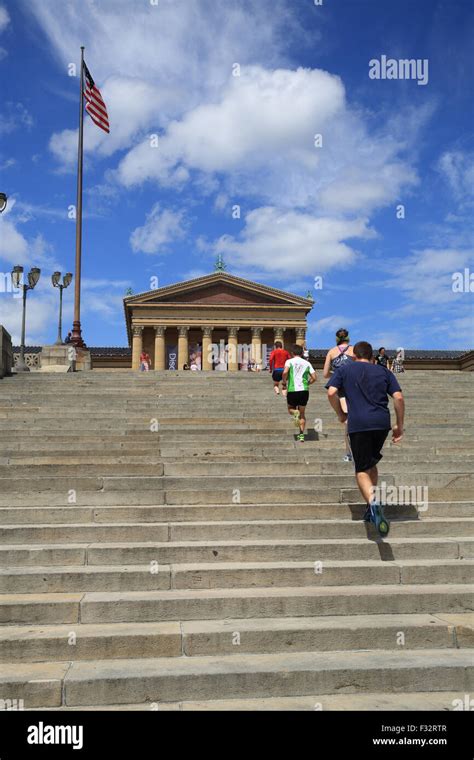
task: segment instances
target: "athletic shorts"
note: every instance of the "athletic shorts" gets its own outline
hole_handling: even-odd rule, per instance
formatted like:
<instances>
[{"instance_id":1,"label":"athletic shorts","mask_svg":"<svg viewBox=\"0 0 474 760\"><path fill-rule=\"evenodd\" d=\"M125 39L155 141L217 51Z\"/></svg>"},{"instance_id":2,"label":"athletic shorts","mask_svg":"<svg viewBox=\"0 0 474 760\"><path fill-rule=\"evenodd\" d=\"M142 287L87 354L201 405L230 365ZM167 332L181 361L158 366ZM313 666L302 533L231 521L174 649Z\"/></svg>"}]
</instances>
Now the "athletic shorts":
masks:
<instances>
[{"instance_id":1,"label":"athletic shorts","mask_svg":"<svg viewBox=\"0 0 474 760\"><path fill-rule=\"evenodd\" d=\"M390 430L372 430L352 433L349 434L351 444L351 448L356 472L366 472L376 465L382 458L382 449L388 434Z\"/></svg>"},{"instance_id":2,"label":"athletic shorts","mask_svg":"<svg viewBox=\"0 0 474 760\"><path fill-rule=\"evenodd\" d=\"M288 392L287 397L287 401L288 407L295 408L302 406L302 407L307 405L309 398L309 391L296 391L294 392Z\"/></svg>"},{"instance_id":3,"label":"athletic shorts","mask_svg":"<svg viewBox=\"0 0 474 760\"><path fill-rule=\"evenodd\" d=\"M281 382L284 369L285 368L275 368L272 373L272 377L275 382Z\"/></svg>"}]
</instances>

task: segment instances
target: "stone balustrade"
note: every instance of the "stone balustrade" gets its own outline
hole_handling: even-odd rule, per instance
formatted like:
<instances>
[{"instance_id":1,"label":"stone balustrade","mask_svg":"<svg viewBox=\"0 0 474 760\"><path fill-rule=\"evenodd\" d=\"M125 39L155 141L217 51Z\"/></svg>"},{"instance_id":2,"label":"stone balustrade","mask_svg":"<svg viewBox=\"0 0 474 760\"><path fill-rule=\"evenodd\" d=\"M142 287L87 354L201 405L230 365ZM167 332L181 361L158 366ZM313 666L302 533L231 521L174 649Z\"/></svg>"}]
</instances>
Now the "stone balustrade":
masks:
<instances>
[{"instance_id":1,"label":"stone balustrade","mask_svg":"<svg viewBox=\"0 0 474 760\"><path fill-rule=\"evenodd\" d=\"M0 378L11 374L13 363L13 353L11 336L5 328L0 324Z\"/></svg>"}]
</instances>

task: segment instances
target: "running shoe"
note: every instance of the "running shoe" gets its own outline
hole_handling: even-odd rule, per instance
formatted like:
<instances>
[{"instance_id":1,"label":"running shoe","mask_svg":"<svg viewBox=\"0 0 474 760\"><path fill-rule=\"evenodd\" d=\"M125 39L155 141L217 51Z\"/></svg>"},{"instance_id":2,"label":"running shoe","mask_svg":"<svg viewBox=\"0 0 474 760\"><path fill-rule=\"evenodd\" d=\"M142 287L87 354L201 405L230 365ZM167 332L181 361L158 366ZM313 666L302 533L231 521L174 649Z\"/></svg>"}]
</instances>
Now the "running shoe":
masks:
<instances>
[{"instance_id":1,"label":"running shoe","mask_svg":"<svg viewBox=\"0 0 474 760\"><path fill-rule=\"evenodd\" d=\"M343 462L345 462L349 463L353 462L353 459L352 454L348 453L343 458Z\"/></svg>"},{"instance_id":2,"label":"running shoe","mask_svg":"<svg viewBox=\"0 0 474 760\"><path fill-rule=\"evenodd\" d=\"M297 440L303 442L305 441L305 437L304 433L301 433L297 436Z\"/></svg>"},{"instance_id":3,"label":"running shoe","mask_svg":"<svg viewBox=\"0 0 474 760\"><path fill-rule=\"evenodd\" d=\"M375 525L377 531L382 538L388 535L390 528L390 523L385 517L383 509L381 505L374 501L370 506L371 514L371 520Z\"/></svg>"}]
</instances>

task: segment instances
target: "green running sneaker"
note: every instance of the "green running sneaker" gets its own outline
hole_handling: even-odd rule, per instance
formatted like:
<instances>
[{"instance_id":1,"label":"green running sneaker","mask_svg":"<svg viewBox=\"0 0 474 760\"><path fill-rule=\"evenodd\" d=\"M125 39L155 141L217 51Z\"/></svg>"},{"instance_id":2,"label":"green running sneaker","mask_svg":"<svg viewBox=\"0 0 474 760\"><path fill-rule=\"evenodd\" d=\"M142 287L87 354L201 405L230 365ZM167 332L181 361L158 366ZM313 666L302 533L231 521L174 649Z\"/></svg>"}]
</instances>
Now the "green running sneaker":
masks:
<instances>
[{"instance_id":1,"label":"green running sneaker","mask_svg":"<svg viewBox=\"0 0 474 760\"><path fill-rule=\"evenodd\" d=\"M370 505L371 515L371 520L375 525L377 531L381 537L386 537L388 534L390 529L390 525L389 521L385 517L382 506L376 502L374 502Z\"/></svg>"}]
</instances>

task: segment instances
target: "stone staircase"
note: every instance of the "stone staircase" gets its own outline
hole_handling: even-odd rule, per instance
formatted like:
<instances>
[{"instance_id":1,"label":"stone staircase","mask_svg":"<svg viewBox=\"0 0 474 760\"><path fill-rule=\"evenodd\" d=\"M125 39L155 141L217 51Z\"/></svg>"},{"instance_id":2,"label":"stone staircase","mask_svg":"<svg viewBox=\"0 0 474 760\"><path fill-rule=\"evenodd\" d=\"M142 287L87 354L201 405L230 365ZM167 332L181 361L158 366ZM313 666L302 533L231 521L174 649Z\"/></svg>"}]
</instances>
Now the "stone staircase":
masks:
<instances>
[{"instance_id":1,"label":"stone staircase","mask_svg":"<svg viewBox=\"0 0 474 760\"><path fill-rule=\"evenodd\" d=\"M473 575L474 539L472 374L449 372L411 372L401 377L408 408L404 444L386 446L381 472L387 487L428 487L429 503L419 509L411 502L386 507L393 528L384 542L361 520L364 508L354 484L353 467L342 462L342 431L326 400L321 381L313 388L308 413L310 435L304 444L298 443L283 399L274 396L268 374L95 372L53 376L29 374L0 381L0 700L24 700L24 709L97 709L238 710L451 709L474 689Z\"/></svg>"}]
</instances>

